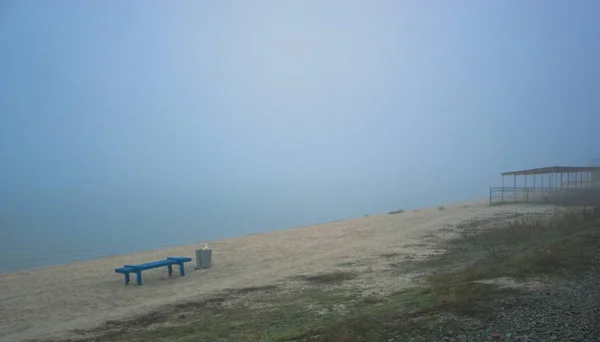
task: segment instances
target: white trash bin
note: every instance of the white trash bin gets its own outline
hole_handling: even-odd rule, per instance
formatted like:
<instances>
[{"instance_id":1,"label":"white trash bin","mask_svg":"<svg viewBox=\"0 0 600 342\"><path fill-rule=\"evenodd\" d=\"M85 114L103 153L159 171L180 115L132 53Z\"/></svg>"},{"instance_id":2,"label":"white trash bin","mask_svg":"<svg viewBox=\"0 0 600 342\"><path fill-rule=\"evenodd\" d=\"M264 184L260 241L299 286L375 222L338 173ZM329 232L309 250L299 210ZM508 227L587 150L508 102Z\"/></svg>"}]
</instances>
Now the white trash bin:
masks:
<instances>
[{"instance_id":1,"label":"white trash bin","mask_svg":"<svg viewBox=\"0 0 600 342\"><path fill-rule=\"evenodd\" d=\"M197 268L198 269L202 269L209 268L211 267L212 251L212 250L206 247L205 248L199 249L195 251L196 256Z\"/></svg>"}]
</instances>

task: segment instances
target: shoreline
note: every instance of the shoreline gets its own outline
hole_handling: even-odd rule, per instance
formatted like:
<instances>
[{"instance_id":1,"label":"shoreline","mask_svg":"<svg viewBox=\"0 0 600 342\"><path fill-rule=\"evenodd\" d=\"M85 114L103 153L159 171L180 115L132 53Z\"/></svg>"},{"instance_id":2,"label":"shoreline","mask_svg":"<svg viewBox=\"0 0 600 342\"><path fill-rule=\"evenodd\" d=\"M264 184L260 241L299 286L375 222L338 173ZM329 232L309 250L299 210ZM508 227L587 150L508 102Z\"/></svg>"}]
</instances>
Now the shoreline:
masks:
<instances>
[{"instance_id":1,"label":"shoreline","mask_svg":"<svg viewBox=\"0 0 600 342\"><path fill-rule=\"evenodd\" d=\"M284 229L257 234L240 236L209 242L209 246L213 251L213 265L210 269L195 270L195 261L186 263L186 276L167 278L165 270L160 269L144 271L144 286L123 286L123 275L114 273L114 268L126 264L159 260L171 255L194 257L194 249L203 247L205 242L72 263L35 269L18 273L3 274L0 278L0 299L4 304L0 309L0 341L10 341L34 338L64 338L72 335L74 329L92 329L109 320L120 320L148 312L162 306L206 297L223 290L290 282L293 277L336 271L342 263L355 263L357 267L376 270L385 268L380 259L382 253L400 253L422 257L432 254L431 246L424 245L423 237L429 234L439 234L441 239L449 237L440 233L446 225L457 224L475 217L491 217L499 213L516 212L535 212L549 208L539 205L491 207L479 201L450 204L443 210L433 207L392 215L386 214L309 226ZM396 278L393 284L379 283L381 287L399 286Z\"/></svg>"},{"instance_id":2,"label":"shoreline","mask_svg":"<svg viewBox=\"0 0 600 342\"><path fill-rule=\"evenodd\" d=\"M167 249L176 248L183 248L202 244L239 238L246 236L252 236L266 234L273 232L291 230L323 225L333 223L345 222L365 218L363 217L354 217L356 218L340 219L324 222L294 226L283 228L272 229L261 232L257 232L245 233L241 235L235 235L199 241L193 243L183 244L179 244L175 243L146 249L143 249L127 253L109 253L104 255L87 258L74 258L70 261L53 263L46 265L21 268L4 272L0 270L0 277L7 275L21 273L26 273L32 271L75 264L85 262L134 254L154 252ZM379 213L368 217L375 217L383 215L387 215L387 213Z\"/></svg>"},{"instance_id":3,"label":"shoreline","mask_svg":"<svg viewBox=\"0 0 600 342\"><path fill-rule=\"evenodd\" d=\"M86 258L87 257L76 257L69 261L53 263L45 265L28 267L5 271L0 271L0 277L12 274L28 272L37 270L63 266L85 262L134 254L154 252L167 249L178 248L184 248L190 246L239 238L241 237L265 234L273 232L297 229L337 222L343 222L361 218L360 216L355 218L343 219L325 222L287 227L267 230L262 232L254 232L228 236L214 238L185 244L177 243L168 244L160 246L137 250L125 253L115 252L109 252L103 255ZM385 215L383 214L379 214L373 216Z\"/></svg>"},{"instance_id":4,"label":"shoreline","mask_svg":"<svg viewBox=\"0 0 600 342\"><path fill-rule=\"evenodd\" d=\"M159 246L127 252L107 252L98 256L88 257L75 257L68 261L52 263L45 265L17 268L5 271L0 271L0 277L12 274L34 271L40 269L44 269L97 260L141 253L147 253L167 249L201 244L227 240L247 236L259 235L274 232L291 230L323 225L350 221L372 217L376 217L389 215L393 212L380 212L382 213L367 214L367 216L357 216L352 218L340 219L336 219L324 222L310 223L302 225L298 225L281 228L270 229L263 231L245 233L241 235L234 235L226 236L184 244L178 243L167 244ZM437 206L432 205L427 207L413 208L403 208L405 212L417 212L423 210L437 208ZM478 200L455 202L451 202L451 206L484 201L486 199L476 199Z\"/></svg>"}]
</instances>

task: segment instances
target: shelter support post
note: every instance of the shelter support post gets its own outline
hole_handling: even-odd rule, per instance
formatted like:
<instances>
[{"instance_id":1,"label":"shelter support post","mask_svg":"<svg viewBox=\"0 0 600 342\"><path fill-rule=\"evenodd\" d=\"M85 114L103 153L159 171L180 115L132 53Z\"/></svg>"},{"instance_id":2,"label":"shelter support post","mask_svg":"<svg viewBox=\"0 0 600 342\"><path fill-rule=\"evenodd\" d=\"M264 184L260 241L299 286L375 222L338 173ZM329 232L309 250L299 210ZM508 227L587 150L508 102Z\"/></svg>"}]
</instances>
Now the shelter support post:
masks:
<instances>
[{"instance_id":1,"label":"shelter support post","mask_svg":"<svg viewBox=\"0 0 600 342\"><path fill-rule=\"evenodd\" d=\"M562 191L563 185L563 173L560 173L560 188ZM569 178L569 174L567 174L567 179Z\"/></svg>"},{"instance_id":2,"label":"shelter support post","mask_svg":"<svg viewBox=\"0 0 600 342\"><path fill-rule=\"evenodd\" d=\"M504 202L504 175L502 175L501 178L501 202Z\"/></svg>"},{"instance_id":3,"label":"shelter support post","mask_svg":"<svg viewBox=\"0 0 600 342\"><path fill-rule=\"evenodd\" d=\"M526 191L525 196L526 201L529 201L529 190L527 186L527 178L528 178L526 174L525 176L524 183L525 193Z\"/></svg>"},{"instance_id":4,"label":"shelter support post","mask_svg":"<svg viewBox=\"0 0 600 342\"><path fill-rule=\"evenodd\" d=\"M516 175L514 175L513 178L513 201L516 201Z\"/></svg>"}]
</instances>

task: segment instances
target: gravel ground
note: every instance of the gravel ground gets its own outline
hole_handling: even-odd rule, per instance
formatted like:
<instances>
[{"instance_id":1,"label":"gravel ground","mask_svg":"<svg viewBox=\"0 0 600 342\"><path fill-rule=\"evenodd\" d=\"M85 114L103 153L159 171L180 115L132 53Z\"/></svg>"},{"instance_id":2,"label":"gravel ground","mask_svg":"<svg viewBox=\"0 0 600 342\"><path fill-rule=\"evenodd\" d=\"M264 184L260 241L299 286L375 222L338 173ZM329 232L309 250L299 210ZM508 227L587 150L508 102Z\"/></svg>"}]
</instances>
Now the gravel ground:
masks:
<instances>
[{"instance_id":1,"label":"gravel ground","mask_svg":"<svg viewBox=\"0 0 600 342\"><path fill-rule=\"evenodd\" d=\"M600 341L600 277L597 272L594 272L563 284L520 294L515 297L502 299L498 304L499 310L496 318L486 327L446 337L442 341L491 341L522 342L545 341L585 341L596 342Z\"/></svg>"}]
</instances>

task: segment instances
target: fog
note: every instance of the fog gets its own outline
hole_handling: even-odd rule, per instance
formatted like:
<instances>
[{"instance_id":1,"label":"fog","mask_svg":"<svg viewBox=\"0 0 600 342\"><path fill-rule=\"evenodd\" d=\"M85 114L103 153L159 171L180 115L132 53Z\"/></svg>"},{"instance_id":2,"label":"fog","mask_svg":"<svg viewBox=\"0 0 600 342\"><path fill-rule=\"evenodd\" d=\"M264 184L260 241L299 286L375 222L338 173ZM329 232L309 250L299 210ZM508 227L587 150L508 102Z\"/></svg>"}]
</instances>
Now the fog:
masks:
<instances>
[{"instance_id":1,"label":"fog","mask_svg":"<svg viewBox=\"0 0 600 342\"><path fill-rule=\"evenodd\" d=\"M0 8L0 244L0 258L29 267L117 253L123 253L379 213L486 197L490 186L499 186L501 171L555 165L581 165L600 155L596 134L600 125L600 44L599 2L595 1L559 2L514 1L487 2L357 1L149 1L103 2L99 1L3 2ZM53 258L30 255L35 252L71 255Z\"/></svg>"}]
</instances>

